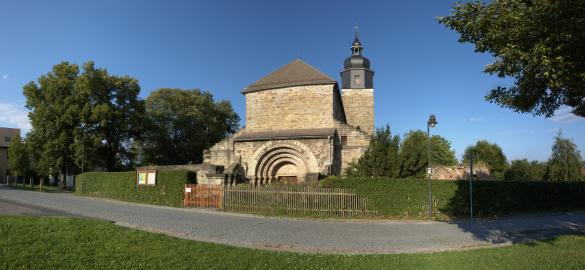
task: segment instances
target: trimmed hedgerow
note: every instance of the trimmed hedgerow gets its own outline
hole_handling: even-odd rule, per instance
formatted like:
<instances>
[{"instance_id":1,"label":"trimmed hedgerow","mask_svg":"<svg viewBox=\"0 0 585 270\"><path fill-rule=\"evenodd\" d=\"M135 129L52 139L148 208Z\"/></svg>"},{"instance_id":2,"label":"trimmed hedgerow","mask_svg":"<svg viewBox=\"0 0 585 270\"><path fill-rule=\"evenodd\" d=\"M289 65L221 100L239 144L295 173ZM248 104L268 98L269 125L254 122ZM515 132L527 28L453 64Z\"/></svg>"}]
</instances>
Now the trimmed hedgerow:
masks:
<instances>
[{"instance_id":1,"label":"trimmed hedgerow","mask_svg":"<svg viewBox=\"0 0 585 270\"><path fill-rule=\"evenodd\" d=\"M473 181L473 211L474 217L492 217L512 214L585 209L585 182L543 182L489 181ZM320 186L354 189L357 193L368 197L371 210L378 211L382 217L405 218L426 218L428 214L428 180L420 179L352 178L331 177L322 181ZM469 198L469 181L432 180L433 206L433 217L439 219L465 218L470 216Z\"/></svg>"},{"instance_id":2,"label":"trimmed hedgerow","mask_svg":"<svg viewBox=\"0 0 585 270\"><path fill-rule=\"evenodd\" d=\"M161 170L157 172L157 184L153 186L141 185L136 185L136 171L122 172L90 172L81 174L76 177L76 194L99 197L128 201L171 206L178 207L182 205L184 185L188 183L195 183L195 173L184 170Z\"/></svg>"}]
</instances>

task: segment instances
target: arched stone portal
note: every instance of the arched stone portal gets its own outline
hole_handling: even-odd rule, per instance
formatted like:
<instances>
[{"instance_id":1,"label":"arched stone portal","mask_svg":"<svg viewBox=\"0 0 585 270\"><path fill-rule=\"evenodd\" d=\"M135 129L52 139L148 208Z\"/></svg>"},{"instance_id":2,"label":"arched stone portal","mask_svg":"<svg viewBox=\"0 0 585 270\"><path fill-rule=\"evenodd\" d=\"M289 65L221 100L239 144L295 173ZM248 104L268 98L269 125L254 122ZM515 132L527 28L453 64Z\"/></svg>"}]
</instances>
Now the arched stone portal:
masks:
<instances>
[{"instance_id":1,"label":"arched stone portal","mask_svg":"<svg viewBox=\"0 0 585 270\"><path fill-rule=\"evenodd\" d=\"M296 183L304 182L307 173L311 173L318 172L318 168L316 159L310 150L304 145L297 142L292 143L281 143L275 144L270 142L257 149L256 153L255 176L255 183L259 184L263 184L281 181Z\"/></svg>"}]
</instances>

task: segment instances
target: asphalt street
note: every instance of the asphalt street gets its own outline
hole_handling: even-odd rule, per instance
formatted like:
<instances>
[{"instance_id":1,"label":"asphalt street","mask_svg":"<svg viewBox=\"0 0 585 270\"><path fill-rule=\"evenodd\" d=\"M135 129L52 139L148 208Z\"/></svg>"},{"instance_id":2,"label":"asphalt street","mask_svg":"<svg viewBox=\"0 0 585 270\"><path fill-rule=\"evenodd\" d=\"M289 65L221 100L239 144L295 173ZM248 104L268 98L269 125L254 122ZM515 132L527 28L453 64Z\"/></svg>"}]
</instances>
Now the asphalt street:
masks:
<instances>
[{"instance_id":1,"label":"asphalt street","mask_svg":"<svg viewBox=\"0 0 585 270\"><path fill-rule=\"evenodd\" d=\"M585 212L577 212L519 216L494 219L465 220L454 222L367 220L343 220L267 217L243 214L226 213L213 210L174 208L78 196L70 193L44 193L10 189L6 187L0 187L0 215L57 215L86 217L111 221L123 226L162 233L182 238L244 247L305 252L356 254L371 254L429 252L506 245L551 237L562 234L576 233L585 234Z\"/></svg>"}]
</instances>

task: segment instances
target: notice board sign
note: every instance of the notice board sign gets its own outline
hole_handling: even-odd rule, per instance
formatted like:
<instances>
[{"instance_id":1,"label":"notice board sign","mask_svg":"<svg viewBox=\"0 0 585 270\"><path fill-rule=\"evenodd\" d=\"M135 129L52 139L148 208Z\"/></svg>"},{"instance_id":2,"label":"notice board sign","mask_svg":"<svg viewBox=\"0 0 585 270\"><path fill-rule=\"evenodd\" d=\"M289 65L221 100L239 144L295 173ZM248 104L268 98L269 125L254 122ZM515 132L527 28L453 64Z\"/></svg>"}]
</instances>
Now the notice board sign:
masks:
<instances>
[{"instance_id":1,"label":"notice board sign","mask_svg":"<svg viewBox=\"0 0 585 270\"><path fill-rule=\"evenodd\" d=\"M137 170L136 177L137 185L156 185L156 179L157 171L155 170L141 169L142 170Z\"/></svg>"}]
</instances>

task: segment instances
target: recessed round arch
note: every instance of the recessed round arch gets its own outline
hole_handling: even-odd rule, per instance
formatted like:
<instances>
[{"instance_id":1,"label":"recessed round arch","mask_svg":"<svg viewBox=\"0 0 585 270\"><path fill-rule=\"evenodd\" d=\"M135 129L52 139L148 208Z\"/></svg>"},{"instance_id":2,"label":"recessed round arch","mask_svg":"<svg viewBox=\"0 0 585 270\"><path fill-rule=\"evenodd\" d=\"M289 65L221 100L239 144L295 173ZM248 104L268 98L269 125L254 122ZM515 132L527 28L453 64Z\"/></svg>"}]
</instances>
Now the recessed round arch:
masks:
<instances>
[{"instance_id":1,"label":"recessed round arch","mask_svg":"<svg viewBox=\"0 0 585 270\"><path fill-rule=\"evenodd\" d=\"M316 158L307 146L297 141L292 141L290 142L284 142L280 143L268 142L259 147L255 152L253 160L256 164L251 164L251 168L254 168L254 177L262 182L271 181L279 174L279 170L286 164L291 164L295 169L297 179L303 181L306 174L312 172L318 172L318 164Z\"/></svg>"}]
</instances>

